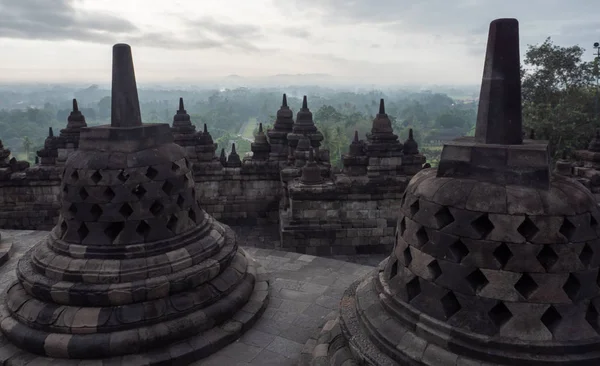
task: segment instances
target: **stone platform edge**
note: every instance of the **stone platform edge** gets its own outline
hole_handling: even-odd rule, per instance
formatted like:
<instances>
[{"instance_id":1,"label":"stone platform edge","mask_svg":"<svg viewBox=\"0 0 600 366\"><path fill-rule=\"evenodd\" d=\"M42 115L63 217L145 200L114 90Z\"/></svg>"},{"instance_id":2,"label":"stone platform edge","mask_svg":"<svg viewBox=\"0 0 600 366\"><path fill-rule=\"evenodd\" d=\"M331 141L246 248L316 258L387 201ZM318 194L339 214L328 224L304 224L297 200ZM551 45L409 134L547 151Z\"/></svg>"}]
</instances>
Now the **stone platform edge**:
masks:
<instances>
[{"instance_id":1,"label":"stone platform edge","mask_svg":"<svg viewBox=\"0 0 600 366\"><path fill-rule=\"evenodd\" d=\"M269 285L268 276L264 268L257 262L243 249L239 248L255 269L256 280L253 292L248 301L231 319L211 329L184 340L172 344L164 348L141 353L102 359L87 360L73 359L58 359L45 357L30 353L21 349L10 343L4 335L0 333L0 365L6 366L37 365L43 365L58 364L66 366L97 366L108 365L147 366L170 365L174 364L185 365L209 356L240 338L260 317L268 305L269 299Z\"/></svg>"}]
</instances>

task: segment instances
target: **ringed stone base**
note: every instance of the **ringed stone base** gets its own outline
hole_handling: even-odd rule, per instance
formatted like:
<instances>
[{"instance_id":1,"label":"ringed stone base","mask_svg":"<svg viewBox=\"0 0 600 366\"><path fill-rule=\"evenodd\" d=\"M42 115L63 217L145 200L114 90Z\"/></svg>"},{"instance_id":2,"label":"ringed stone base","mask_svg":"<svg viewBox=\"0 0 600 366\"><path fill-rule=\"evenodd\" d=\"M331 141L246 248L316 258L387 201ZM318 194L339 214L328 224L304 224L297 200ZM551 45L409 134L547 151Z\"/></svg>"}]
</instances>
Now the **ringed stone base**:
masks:
<instances>
[{"instance_id":1,"label":"ringed stone base","mask_svg":"<svg viewBox=\"0 0 600 366\"><path fill-rule=\"evenodd\" d=\"M412 310L410 305L396 303L391 297L383 272L389 257L379 265L378 270L355 282L347 289L340 303L339 317L325 324L318 337L311 346L310 366L343 366L366 365L389 366L488 366L502 365L531 366L563 365L578 366L597 365L600 358L600 352L595 344L587 343L574 343L564 346L541 341L533 345L507 339L501 342L492 340L450 327L446 324ZM579 355L574 355L573 350L581 351Z\"/></svg>"},{"instance_id":2,"label":"ringed stone base","mask_svg":"<svg viewBox=\"0 0 600 366\"><path fill-rule=\"evenodd\" d=\"M10 256L12 252L13 242L12 238L9 239L3 238L1 239L0 240L0 266L6 263L10 257Z\"/></svg>"},{"instance_id":3,"label":"ringed stone base","mask_svg":"<svg viewBox=\"0 0 600 366\"><path fill-rule=\"evenodd\" d=\"M165 334L152 334L152 331L175 332L188 328L190 323L200 322L197 328L199 332L181 340L163 347L155 347L132 354L108 358L97 358L91 359L69 358L72 353L95 352L102 354L102 350L107 352L111 349L112 337L107 334L106 344L93 343L85 345L84 339L85 333L78 343L79 349L74 349L72 339L78 335L45 332L27 328L13 318L4 304L0 306L0 317L4 334L0 334L0 364L8 366L26 365L63 365L68 366L99 365L125 365L129 366L156 365L185 365L206 357L235 341L259 319L268 304L269 286L265 270L242 249L238 247L238 253L244 256L248 262L247 273L253 289L245 304L238 304L248 296L239 292L250 286L242 286L212 305L189 314L183 318L161 323L160 329L152 326L138 329L138 337L155 337L160 338ZM57 358L36 355L18 347L21 332L38 333L34 338L38 340L42 352ZM225 318L228 320L202 331L202 326L214 316L218 318ZM7 291L15 291L19 285L16 281ZM222 316L230 309L239 309L229 316ZM30 314L37 318L45 314ZM131 339L132 347L137 339ZM27 338L32 340L31 333Z\"/></svg>"}]
</instances>

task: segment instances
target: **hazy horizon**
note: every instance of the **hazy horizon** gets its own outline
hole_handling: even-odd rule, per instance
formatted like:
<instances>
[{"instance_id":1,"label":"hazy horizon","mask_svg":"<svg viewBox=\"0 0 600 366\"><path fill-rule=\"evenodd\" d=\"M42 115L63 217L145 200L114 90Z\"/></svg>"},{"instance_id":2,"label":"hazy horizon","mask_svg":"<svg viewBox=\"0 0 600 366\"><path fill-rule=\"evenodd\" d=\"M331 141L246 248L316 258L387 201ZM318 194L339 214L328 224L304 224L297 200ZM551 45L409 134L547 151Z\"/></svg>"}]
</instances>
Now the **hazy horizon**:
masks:
<instances>
[{"instance_id":1,"label":"hazy horizon","mask_svg":"<svg viewBox=\"0 0 600 366\"><path fill-rule=\"evenodd\" d=\"M489 21L502 17L514 17L520 20L521 52L523 57L528 44L540 44L549 36L557 45L568 46L578 44L587 49L585 59L592 59L591 45L600 39L600 21L596 18L600 4L587 0L566 1L550 0L515 1L464 0L452 3L442 0L417 1L369 0L307 0L282 3L275 0L231 1L202 0L202 5L190 0L152 3L140 0L47 0L42 3L35 0L0 0L0 47L4 51L0 63L0 83L109 84L111 76L111 44L125 42L132 46L137 77L139 85L211 83L235 74L249 82L279 75L320 74L332 84L385 85L479 85L481 78Z\"/></svg>"}]
</instances>

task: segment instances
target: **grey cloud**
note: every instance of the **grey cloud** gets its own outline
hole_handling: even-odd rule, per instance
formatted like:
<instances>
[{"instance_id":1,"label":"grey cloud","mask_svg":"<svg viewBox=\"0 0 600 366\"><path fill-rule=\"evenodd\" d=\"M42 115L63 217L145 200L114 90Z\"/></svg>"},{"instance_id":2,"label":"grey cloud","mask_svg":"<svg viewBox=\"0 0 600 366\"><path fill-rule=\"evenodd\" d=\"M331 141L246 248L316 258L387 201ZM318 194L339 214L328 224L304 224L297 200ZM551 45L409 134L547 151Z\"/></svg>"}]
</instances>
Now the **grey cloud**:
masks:
<instances>
[{"instance_id":1,"label":"grey cloud","mask_svg":"<svg viewBox=\"0 0 600 366\"><path fill-rule=\"evenodd\" d=\"M296 38L307 39L312 38L312 33L301 27L284 27L286 28L282 29L283 34Z\"/></svg>"},{"instance_id":2,"label":"grey cloud","mask_svg":"<svg viewBox=\"0 0 600 366\"><path fill-rule=\"evenodd\" d=\"M76 40L96 42L112 42L115 33L133 32L137 31L137 27L126 19L122 19L108 14L83 12L77 10L74 6L75 1L71 0L0 0L0 38L34 39L43 40Z\"/></svg>"},{"instance_id":3,"label":"grey cloud","mask_svg":"<svg viewBox=\"0 0 600 366\"><path fill-rule=\"evenodd\" d=\"M319 0L299 0L295 2L273 1L284 13L297 13L305 16L318 14L323 24L364 24L379 27L390 32L442 34L442 41L451 37L462 37L462 43L478 51L486 41L489 23L493 19L503 17L515 17L521 21L521 37L523 45L541 42L548 36L569 44L575 44L582 41L582 36L591 37L591 33L598 30L596 21L600 8L596 0L572 0L568 2L561 0L459 0L455 1L441 0ZM561 25L575 27L576 31L571 33L568 29L560 29Z\"/></svg>"},{"instance_id":4,"label":"grey cloud","mask_svg":"<svg viewBox=\"0 0 600 366\"><path fill-rule=\"evenodd\" d=\"M182 35L160 32L144 32L129 20L106 13L84 11L75 7L76 0L0 0L0 38L47 40L51 41L70 40L107 44L119 42L128 42L134 45L170 49L201 49L220 48L239 49L251 52L259 50L253 41L263 36L260 27L247 24L228 23L208 17L191 20L182 19L182 24L187 25L188 31Z\"/></svg>"}]
</instances>

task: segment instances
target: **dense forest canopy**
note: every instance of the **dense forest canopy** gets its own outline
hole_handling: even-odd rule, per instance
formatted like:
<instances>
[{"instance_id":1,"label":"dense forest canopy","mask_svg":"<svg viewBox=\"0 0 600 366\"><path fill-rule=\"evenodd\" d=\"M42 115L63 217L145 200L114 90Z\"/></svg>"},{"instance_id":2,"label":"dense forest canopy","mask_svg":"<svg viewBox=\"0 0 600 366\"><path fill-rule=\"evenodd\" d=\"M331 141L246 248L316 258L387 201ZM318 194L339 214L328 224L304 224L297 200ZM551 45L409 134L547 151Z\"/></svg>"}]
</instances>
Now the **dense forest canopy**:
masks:
<instances>
[{"instance_id":1,"label":"dense forest canopy","mask_svg":"<svg viewBox=\"0 0 600 366\"><path fill-rule=\"evenodd\" d=\"M171 122L180 96L184 98L186 109L199 130L205 122L220 148L230 149L231 143L235 142L238 152L242 155L250 151L250 144L260 122L266 129L272 126L284 92L288 94L288 103L294 112L298 112L303 94L308 96L308 102L316 124L325 137L324 145L331 153L332 164L339 166L341 154L346 152L355 130L364 138L378 109L380 98L384 98L387 112L400 139L405 140L411 127L422 151L433 165L437 164L443 142L459 136L472 134L476 120L477 100L464 98L470 93L458 90L455 95L432 91L386 90L337 90L315 86L290 86L286 88L256 88L169 90L139 88L139 95L143 122ZM597 63L583 61L584 50L580 46L560 47L548 39L540 45L529 46L523 65L522 80L524 126L527 130L535 129L537 138L550 140L552 149L556 154L584 147L589 141L592 129L599 126L595 110ZM56 86L16 91L0 87L0 140L21 159L33 160L36 150L40 149L50 126L58 133L65 125L71 109L71 99L76 97L89 125L110 124L110 90L93 85L83 89Z\"/></svg>"}]
</instances>

